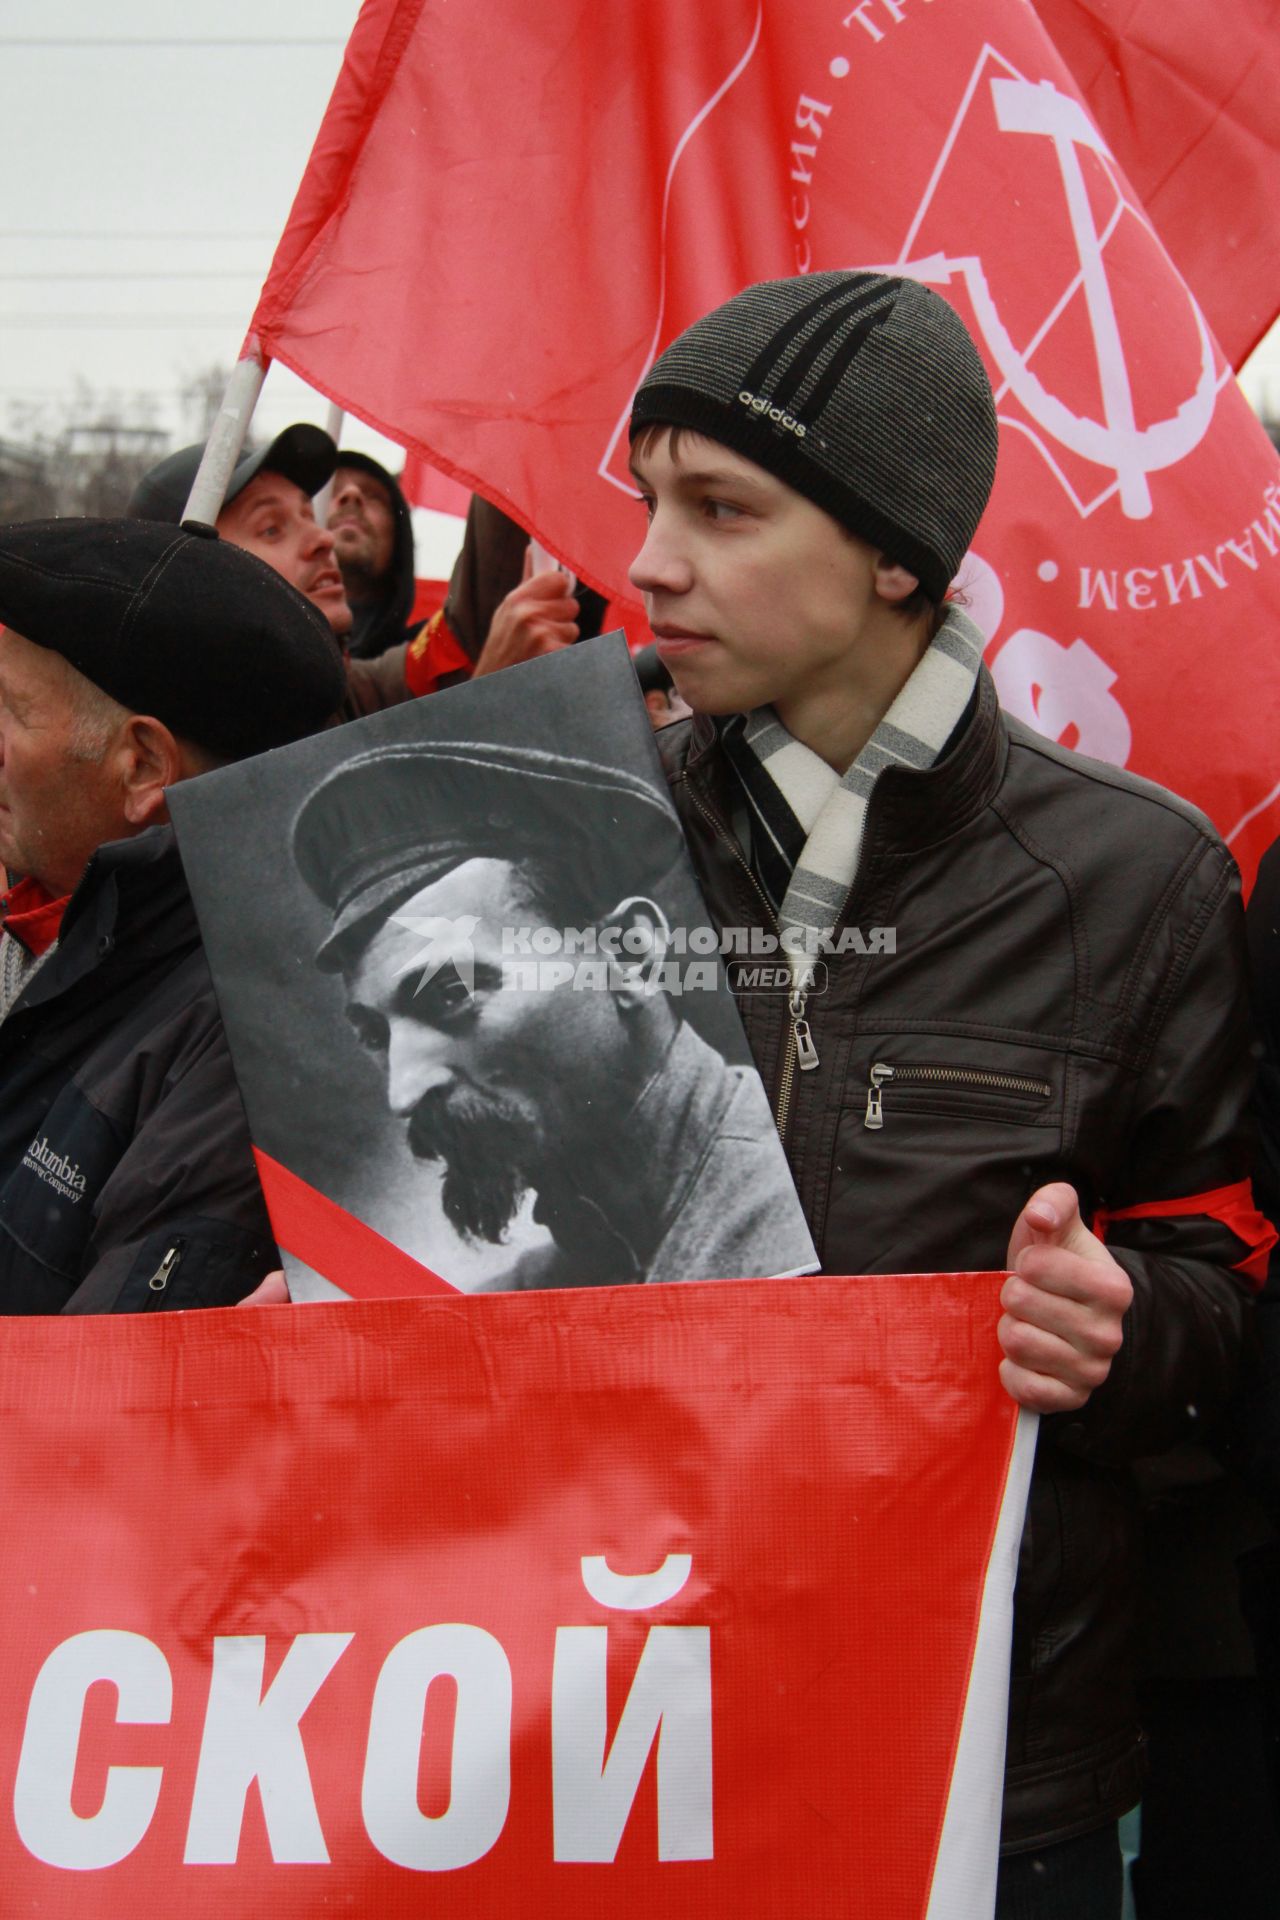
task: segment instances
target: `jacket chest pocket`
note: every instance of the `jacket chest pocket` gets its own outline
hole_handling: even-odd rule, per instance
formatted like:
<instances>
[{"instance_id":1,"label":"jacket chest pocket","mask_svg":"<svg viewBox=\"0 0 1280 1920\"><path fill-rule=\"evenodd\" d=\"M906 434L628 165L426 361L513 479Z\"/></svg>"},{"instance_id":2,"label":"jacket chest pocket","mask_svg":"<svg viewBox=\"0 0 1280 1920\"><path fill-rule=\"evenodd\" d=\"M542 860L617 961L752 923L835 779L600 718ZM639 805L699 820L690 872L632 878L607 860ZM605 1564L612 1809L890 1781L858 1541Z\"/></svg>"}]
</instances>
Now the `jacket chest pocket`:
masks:
<instances>
[{"instance_id":1,"label":"jacket chest pocket","mask_svg":"<svg viewBox=\"0 0 1280 1920\"><path fill-rule=\"evenodd\" d=\"M1009 1124L1034 1126L1056 1123L1053 1081L1045 1076L1045 1071L1019 1070L1009 1062L904 1059L902 1049L889 1045L866 1068L866 1099L862 1122L865 1130L876 1133L898 1120L907 1121L914 1114L934 1114L958 1119L1001 1120Z\"/></svg>"},{"instance_id":2,"label":"jacket chest pocket","mask_svg":"<svg viewBox=\"0 0 1280 1920\"><path fill-rule=\"evenodd\" d=\"M1070 1176L1064 1145L1065 1056L1047 1049L966 1035L883 1031L856 1038L846 1076L825 1191L819 1199L820 1249L826 1271L934 1271L997 1268L1003 1264L1009 1234L1019 1210L1036 1187L1053 1178Z\"/></svg>"},{"instance_id":3,"label":"jacket chest pocket","mask_svg":"<svg viewBox=\"0 0 1280 1920\"><path fill-rule=\"evenodd\" d=\"M93 1231L96 1201L119 1161L124 1145L114 1126L90 1104L74 1083L67 1083L33 1125L24 1150L14 1150L10 1171L0 1182L0 1229L45 1270L74 1285L85 1247ZM0 1252L0 1277L4 1277L5 1255Z\"/></svg>"}]
</instances>

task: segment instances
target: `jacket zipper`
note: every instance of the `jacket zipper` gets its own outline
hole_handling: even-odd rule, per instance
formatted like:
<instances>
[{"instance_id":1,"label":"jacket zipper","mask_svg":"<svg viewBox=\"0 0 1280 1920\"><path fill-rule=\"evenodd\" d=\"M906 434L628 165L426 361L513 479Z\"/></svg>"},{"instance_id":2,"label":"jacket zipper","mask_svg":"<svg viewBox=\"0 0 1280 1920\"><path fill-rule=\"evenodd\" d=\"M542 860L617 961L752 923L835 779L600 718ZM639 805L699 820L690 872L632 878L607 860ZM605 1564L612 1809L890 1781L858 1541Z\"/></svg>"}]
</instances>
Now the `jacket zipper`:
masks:
<instances>
[{"instance_id":1,"label":"jacket zipper","mask_svg":"<svg viewBox=\"0 0 1280 1920\"><path fill-rule=\"evenodd\" d=\"M889 1081L956 1087L971 1087L1047 1100L1053 1094L1050 1084L1029 1077L983 1070L942 1066L905 1066L897 1068L878 1061L870 1069L868 1094L864 1122L865 1129L878 1130L883 1127L883 1087Z\"/></svg>"},{"instance_id":2,"label":"jacket zipper","mask_svg":"<svg viewBox=\"0 0 1280 1920\"><path fill-rule=\"evenodd\" d=\"M148 1306L155 1306L159 1304L159 1296L164 1294L185 1250L185 1240L177 1239L170 1245L148 1283L150 1295Z\"/></svg>"},{"instance_id":3,"label":"jacket zipper","mask_svg":"<svg viewBox=\"0 0 1280 1920\"><path fill-rule=\"evenodd\" d=\"M819 1065L819 1058L806 1015L808 990L793 985L788 1001L793 1044L785 1055L775 1110L775 1121L780 1137L784 1137L797 1064L801 1071L811 1071ZM746 875L763 906L773 931L777 934L780 930L776 914L735 840L689 786L688 790L693 803L727 847Z\"/></svg>"}]
</instances>

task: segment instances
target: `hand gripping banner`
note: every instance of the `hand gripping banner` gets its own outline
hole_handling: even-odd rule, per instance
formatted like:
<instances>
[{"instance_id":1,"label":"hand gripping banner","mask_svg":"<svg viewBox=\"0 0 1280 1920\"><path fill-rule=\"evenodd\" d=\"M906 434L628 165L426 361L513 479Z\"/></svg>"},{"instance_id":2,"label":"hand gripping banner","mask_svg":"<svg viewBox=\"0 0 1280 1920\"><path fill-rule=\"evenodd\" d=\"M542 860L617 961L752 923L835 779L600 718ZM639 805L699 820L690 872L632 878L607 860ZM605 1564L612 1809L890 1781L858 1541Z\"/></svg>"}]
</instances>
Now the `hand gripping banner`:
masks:
<instances>
[{"instance_id":1,"label":"hand gripping banner","mask_svg":"<svg viewBox=\"0 0 1280 1920\"><path fill-rule=\"evenodd\" d=\"M1249 4L1221 34L1206 6L1161 5L1158 18L1175 51L1163 61L1153 6L1048 6L1044 18L1021 0L726 0L693 8L679 0L447 8L427 0L369 0L251 326L263 348L356 413L502 503L590 583L622 595L643 520L625 469L630 397L658 353L691 321L750 282L825 268L887 268L922 280L954 303L978 341L996 392L1002 437L997 489L958 584L989 642L987 656L1005 708L1055 741L1154 778L1203 807L1249 874L1280 826L1280 785L1260 744L1280 733L1280 686L1271 639L1280 607L1280 470L1200 306L1208 300L1238 349L1274 311L1277 293L1237 264L1256 259L1240 210L1266 203L1276 163L1258 112L1275 59L1268 8ZM1166 236L1123 166L1127 154L1171 226ZM1154 101L1180 75L1179 110L1161 123ZM1123 50L1126 85L1113 86L1110 48ZM1086 69L1087 97L1061 48ZM1200 277L1187 286L1166 249Z\"/></svg>"},{"instance_id":2,"label":"hand gripping banner","mask_svg":"<svg viewBox=\"0 0 1280 1920\"><path fill-rule=\"evenodd\" d=\"M5 1911L79 1920L343 1913L541 1920L605 1911L622 1920L770 1920L868 1913L880 1920L972 1920L991 1911L1007 1681L1009 1605L1034 1426L1001 1391L996 1373L999 1274L703 1284L8 1324L1 1363L4 1689L0 1702L0 1861Z\"/></svg>"}]
</instances>

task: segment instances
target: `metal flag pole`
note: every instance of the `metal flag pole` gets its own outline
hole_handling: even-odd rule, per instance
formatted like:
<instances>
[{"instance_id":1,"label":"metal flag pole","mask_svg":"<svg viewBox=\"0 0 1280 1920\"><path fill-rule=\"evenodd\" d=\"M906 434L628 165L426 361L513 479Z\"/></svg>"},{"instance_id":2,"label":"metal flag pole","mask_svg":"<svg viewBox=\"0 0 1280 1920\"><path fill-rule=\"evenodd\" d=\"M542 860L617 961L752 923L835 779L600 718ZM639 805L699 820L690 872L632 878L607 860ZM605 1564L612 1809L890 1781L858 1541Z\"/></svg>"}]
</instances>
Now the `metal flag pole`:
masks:
<instances>
[{"instance_id":1,"label":"metal flag pole","mask_svg":"<svg viewBox=\"0 0 1280 1920\"><path fill-rule=\"evenodd\" d=\"M234 467L239 455L270 363L262 355L256 336L249 336L245 354L232 371L183 513L183 521L192 520L214 526Z\"/></svg>"},{"instance_id":2,"label":"metal flag pole","mask_svg":"<svg viewBox=\"0 0 1280 1920\"><path fill-rule=\"evenodd\" d=\"M345 417L344 407L330 400L326 421L326 429L335 444L340 446ZM313 506L316 520L322 527L326 524L332 496L333 482L332 476L314 499Z\"/></svg>"}]
</instances>

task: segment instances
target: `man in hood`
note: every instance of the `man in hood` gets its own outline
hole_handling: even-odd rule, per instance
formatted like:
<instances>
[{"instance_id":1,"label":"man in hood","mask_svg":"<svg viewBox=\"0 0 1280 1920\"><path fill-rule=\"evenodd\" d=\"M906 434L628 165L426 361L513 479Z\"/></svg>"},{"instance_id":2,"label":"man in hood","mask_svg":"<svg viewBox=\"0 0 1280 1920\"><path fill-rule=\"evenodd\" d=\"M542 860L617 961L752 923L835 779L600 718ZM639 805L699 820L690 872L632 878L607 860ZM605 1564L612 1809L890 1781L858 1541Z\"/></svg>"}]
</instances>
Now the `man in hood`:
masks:
<instances>
[{"instance_id":1,"label":"man in hood","mask_svg":"<svg viewBox=\"0 0 1280 1920\"><path fill-rule=\"evenodd\" d=\"M347 644L353 658L372 659L412 637L419 624L410 621L415 594L414 543L409 505L395 477L370 455L344 450L339 454L326 522L353 620Z\"/></svg>"}]
</instances>

